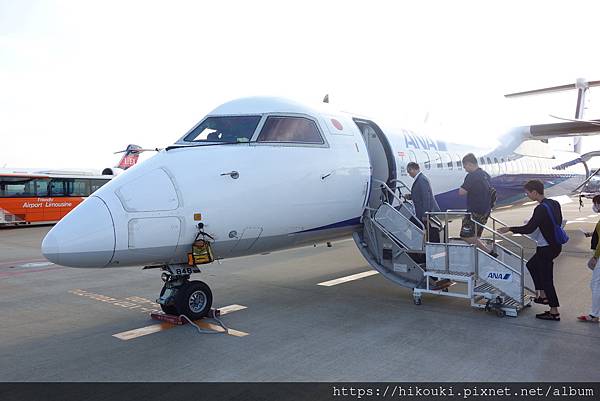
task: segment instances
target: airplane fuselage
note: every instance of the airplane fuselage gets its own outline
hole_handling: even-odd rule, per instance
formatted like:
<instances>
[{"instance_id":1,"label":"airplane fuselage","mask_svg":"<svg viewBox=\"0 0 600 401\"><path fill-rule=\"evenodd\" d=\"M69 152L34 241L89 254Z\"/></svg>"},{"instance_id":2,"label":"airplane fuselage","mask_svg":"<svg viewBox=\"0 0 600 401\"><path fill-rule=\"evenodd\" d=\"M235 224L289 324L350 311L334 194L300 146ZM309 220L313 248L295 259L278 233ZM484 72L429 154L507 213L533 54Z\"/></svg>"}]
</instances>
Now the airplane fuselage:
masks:
<instances>
[{"instance_id":1,"label":"airplane fuselage","mask_svg":"<svg viewBox=\"0 0 600 401\"><path fill-rule=\"evenodd\" d=\"M413 180L406 174L406 163L416 161L429 178L441 209L465 208L465 200L457 194L467 172L462 169L461 158L471 151L479 158L489 151L432 139L409 131L385 132L373 121L332 110L326 104L311 108L287 100L268 98L249 98L231 102L217 108L173 146L123 173L104 186L68 215L49 232L43 243L43 253L49 260L62 265L80 267L110 267L137 265L185 263L200 222L204 231L214 237L213 250L216 258L228 258L273 251L347 236L360 228L362 212L381 196L380 181L393 187L397 179L410 188ZM538 178L545 182L549 195L565 194L575 189L585 178L585 168L580 163L561 170L554 167L577 156L573 153L564 152L553 159L510 155L482 159L481 167L489 173L498 192L498 206L524 199L523 184L528 179ZM248 135L234 134L235 129L211 140L211 135L226 129L204 124L211 118L220 124L249 115L256 126L244 122Z\"/></svg>"}]
</instances>

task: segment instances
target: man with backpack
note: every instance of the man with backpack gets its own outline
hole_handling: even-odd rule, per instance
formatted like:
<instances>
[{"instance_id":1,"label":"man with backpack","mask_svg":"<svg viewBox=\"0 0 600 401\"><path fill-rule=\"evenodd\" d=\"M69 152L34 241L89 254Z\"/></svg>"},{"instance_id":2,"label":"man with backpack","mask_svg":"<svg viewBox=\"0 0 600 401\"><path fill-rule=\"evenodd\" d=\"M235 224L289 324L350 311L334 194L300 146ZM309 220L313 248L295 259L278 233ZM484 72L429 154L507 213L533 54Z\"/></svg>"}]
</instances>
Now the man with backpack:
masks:
<instances>
[{"instance_id":1,"label":"man with backpack","mask_svg":"<svg viewBox=\"0 0 600 401\"><path fill-rule=\"evenodd\" d=\"M553 260L561 253L562 245L569 240L562 228L562 213L560 204L556 201L544 197L544 184L538 180L529 180L524 187L527 195L531 200L539 202L527 224L515 227L503 227L497 230L502 234L510 231L514 233L525 234L530 234L539 229L541 235L536 236L537 245L536 252L527 263L527 267L535 284L537 295L533 302L549 305L550 310L540 314L536 314L536 318L547 320L560 321L560 315L558 311L559 303L553 280Z\"/></svg>"},{"instance_id":2,"label":"man with backpack","mask_svg":"<svg viewBox=\"0 0 600 401\"><path fill-rule=\"evenodd\" d=\"M478 166L477 158L471 153L464 155L462 162L463 166L467 174L463 183L459 189L459 195L467 197L467 211L472 215L463 218L460 236L466 242L474 245L495 257L499 256L494 250L490 250L480 239L483 229L481 225L485 225L490 215L493 204L495 200L495 191L491 186L491 179L489 175Z\"/></svg>"}]
</instances>

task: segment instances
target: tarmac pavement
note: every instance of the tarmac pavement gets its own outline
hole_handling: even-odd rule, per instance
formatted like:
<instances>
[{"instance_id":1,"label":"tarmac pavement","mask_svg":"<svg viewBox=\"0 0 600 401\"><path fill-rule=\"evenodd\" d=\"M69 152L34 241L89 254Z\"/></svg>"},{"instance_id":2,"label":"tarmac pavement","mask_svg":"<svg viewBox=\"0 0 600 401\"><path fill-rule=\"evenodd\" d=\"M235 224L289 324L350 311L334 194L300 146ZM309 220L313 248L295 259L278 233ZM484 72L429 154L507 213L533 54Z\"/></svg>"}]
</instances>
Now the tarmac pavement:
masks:
<instances>
[{"instance_id":1,"label":"tarmac pavement","mask_svg":"<svg viewBox=\"0 0 600 401\"><path fill-rule=\"evenodd\" d=\"M541 321L533 316L548 308L537 304L522 311L517 318L498 318L494 314L471 308L466 300L424 294L422 306L413 304L411 291L397 286L376 274L328 287L317 284L371 270L351 240L339 241L330 248L323 245L215 262L194 278L207 282L213 291L215 307L232 307L221 319L235 334L199 334L192 326L160 327L149 316L162 285L159 271L134 267L103 269L80 269L58 266L45 261L38 247L49 226L0 229L0 381L431 381L600 381L600 325L576 322L576 316L589 312L591 271L585 265L590 255L589 240L578 229L591 231L600 216L592 213L589 199L580 212L576 201L562 206L571 240L555 263L555 282L561 304L561 322ZM517 226L530 215L534 205L497 210L493 216ZM534 251L529 242L528 255Z\"/></svg>"}]
</instances>

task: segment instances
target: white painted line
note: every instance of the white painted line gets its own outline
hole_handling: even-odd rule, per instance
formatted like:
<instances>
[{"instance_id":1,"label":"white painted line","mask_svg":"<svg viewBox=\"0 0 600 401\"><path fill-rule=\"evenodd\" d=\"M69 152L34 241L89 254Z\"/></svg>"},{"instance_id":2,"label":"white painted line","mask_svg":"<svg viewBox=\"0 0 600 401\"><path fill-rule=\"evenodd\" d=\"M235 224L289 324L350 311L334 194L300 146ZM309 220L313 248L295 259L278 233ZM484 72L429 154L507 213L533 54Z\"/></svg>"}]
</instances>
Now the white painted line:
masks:
<instances>
[{"instance_id":1,"label":"white painted line","mask_svg":"<svg viewBox=\"0 0 600 401\"><path fill-rule=\"evenodd\" d=\"M588 215L587 218L591 218L598 217L598 214L591 214L593 215Z\"/></svg>"},{"instance_id":2,"label":"white painted line","mask_svg":"<svg viewBox=\"0 0 600 401\"><path fill-rule=\"evenodd\" d=\"M512 205L509 205L505 206L497 207L496 210L500 210L504 209L511 208L514 206Z\"/></svg>"},{"instance_id":3,"label":"white painted line","mask_svg":"<svg viewBox=\"0 0 600 401\"><path fill-rule=\"evenodd\" d=\"M522 205L524 206L531 205L539 202L535 201L530 201L532 202L527 202Z\"/></svg>"},{"instance_id":4,"label":"white painted line","mask_svg":"<svg viewBox=\"0 0 600 401\"><path fill-rule=\"evenodd\" d=\"M360 279L366 277L374 275L379 273L376 271L369 271L361 273L360 273L340 278L320 283L316 285L324 286L328 287L344 283Z\"/></svg>"},{"instance_id":5,"label":"white painted line","mask_svg":"<svg viewBox=\"0 0 600 401\"><path fill-rule=\"evenodd\" d=\"M51 262L36 262L34 263L28 263L16 266L17 267L30 268L41 267L45 267L50 266L55 264Z\"/></svg>"},{"instance_id":6,"label":"white painted line","mask_svg":"<svg viewBox=\"0 0 600 401\"><path fill-rule=\"evenodd\" d=\"M578 218L574 219L577 221L587 220L585 219L587 218L582 217Z\"/></svg>"},{"instance_id":7,"label":"white painted line","mask_svg":"<svg viewBox=\"0 0 600 401\"><path fill-rule=\"evenodd\" d=\"M520 234L516 233L518 234L513 234L513 236L518 237L522 236L522 234Z\"/></svg>"}]
</instances>

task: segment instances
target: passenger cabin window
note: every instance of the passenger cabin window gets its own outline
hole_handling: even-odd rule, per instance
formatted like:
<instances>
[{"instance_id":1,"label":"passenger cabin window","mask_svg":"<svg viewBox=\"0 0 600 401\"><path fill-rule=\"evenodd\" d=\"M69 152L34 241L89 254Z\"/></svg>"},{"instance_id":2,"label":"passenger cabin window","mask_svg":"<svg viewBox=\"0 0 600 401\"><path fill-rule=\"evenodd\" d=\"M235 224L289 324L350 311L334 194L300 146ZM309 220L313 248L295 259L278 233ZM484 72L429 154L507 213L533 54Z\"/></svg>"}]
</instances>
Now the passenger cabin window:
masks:
<instances>
[{"instance_id":1,"label":"passenger cabin window","mask_svg":"<svg viewBox=\"0 0 600 401\"><path fill-rule=\"evenodd\" d=\"M448 153L443 154L445 155L446 164L448 169L451 170L453 169L453 165L452 156Z\"/></svg>"},{"instance_id":2,"label":"passenger cabin window","mask_svg":"<svg viewBox=\"0 0 600 401\"><path fill-rule=\"evenodd\" d=\"M481 165L485 165L485 161L483 157L480 157L480 163Z\"/></svg>"},{"instance_id":3,"label":"passenger cabin window","mask_svg":"<svg viewBox=\"0 0 600 401\"><path fill-rule=\"evenodd\" d=\"M442 159L440 154L436 152L434 155L435 155L436 161L437 162L436 165L437 168L441 169L443 168L443 164Z\"/></svg>"},{"instance_id":4,"label":"passenger cabin window","mask_svg":"<svg viewBox=\"0 0 600 401\"><path fill-rule=\"evenodd\" d=\"M324 144L324 141L315 122L307 118L299 117L280 117L272 116L268 117L258 137L257 142L299 143L310 144Z\"/></svg>"},{"instance_id":5,"label":"passenger cabin window","mask_svg":"<svg viewBox=\"0 0 600 401\"><path fill-rule=\"evenodd\" d=\"M429 155L427 152L423 151L424 159L423 157L424 162L424 166L426 170L430 170L431 168L431 163Z\"/></svg>"},{"instance_id":6,"label":"passenger cabin window","mask_svg":"<svg viewBox=\"0 0 600 401\"><path fill-rule=\"evenodd\" d=\"M462 169L462 160L459 154L457 154L456 157L457 157L456 162L456 166L458 170Z\"/></svg>"},{"instance_id":7,"label":"passenger cabin window","mask_svg":"<svg viewBox=\"0 0 600 401\"><path fill-rule=\"evenodd\" d=\"M220 116L218 117L208 117L204 120L187 135L185 136L184 141L189 142L221 142L230 143L249 142L252 137L262 116Z\"/></svg>"},{"instance_id":8,"label":"passenger cabin window","mask_svg":"<svg viewBox=\"0 0 600 401\"><path fill-rule=\"evenodd\" d=\"M492 163L490 158L488 157L487 156L486 161L487 163L485 164L491 165Z\"/></svg>"}]
</instances>

